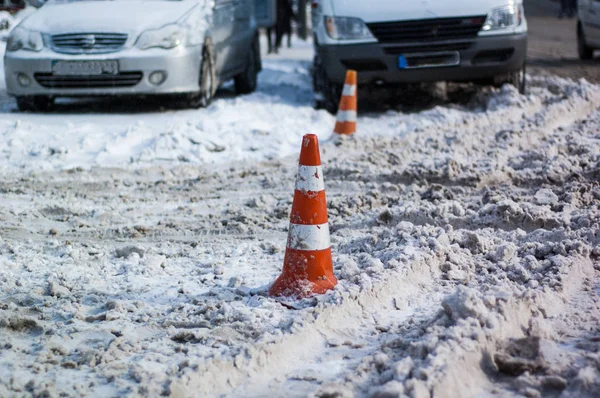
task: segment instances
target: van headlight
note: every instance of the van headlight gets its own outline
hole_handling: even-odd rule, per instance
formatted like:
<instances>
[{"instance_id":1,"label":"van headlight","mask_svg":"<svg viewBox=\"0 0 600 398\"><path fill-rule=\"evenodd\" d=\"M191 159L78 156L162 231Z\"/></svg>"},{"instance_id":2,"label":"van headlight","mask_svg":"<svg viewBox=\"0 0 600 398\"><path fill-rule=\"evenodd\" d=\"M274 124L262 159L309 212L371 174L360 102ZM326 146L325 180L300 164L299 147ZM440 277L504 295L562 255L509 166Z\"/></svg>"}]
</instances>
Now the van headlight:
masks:
<instances>
[{"instance_id":1,"label":"van headlight","mask_svg":"<svg viewBox=\"0 0 600 398\"><path fill-rule=\"evenodd\" d=\"M522 5L514 4L493 9L492 9L488 15L482 27L482 31L491 31L512 28L519 26L522 21L524 13Z\"/></svg>"},{"instance_id":2,"label":"van headlight","mask_svg":"<svg viewBox=\"0 0 600 398\"><path fill-rule=\"evenodd\" d=\"M177 24L169 24L157 29L146 30L140 35L136 43L137 47L143 50L151 48L158 48L171 49L183 44L186 36L185 28Z\"/></svg>"},{"instance_id":3,"label":"van headlight","mask_svg":"<svg viewBox=\"0 0 600 398\"><path fill-rule=\"evenodd\" d=\"M330 38L337 40L359 40L376 39L370 31L365 22L358 18L348 17L339 17L325 16L324 21L327 33Z\"/></svg>"},{"instance_id":4,"label":"van headlight","mask_svg":"<svg viewBox=\"0 0 600 398\"><path fill-rule=\"evenodd\" d=\"M23 50L39 52L43 49L44 45L43 39L41 33L36 31L31 31L22 27L16 27L10 34L8 38L6 47L7 51L12 52L17 51L22 49Z\"/></svg>"}]
</instances>

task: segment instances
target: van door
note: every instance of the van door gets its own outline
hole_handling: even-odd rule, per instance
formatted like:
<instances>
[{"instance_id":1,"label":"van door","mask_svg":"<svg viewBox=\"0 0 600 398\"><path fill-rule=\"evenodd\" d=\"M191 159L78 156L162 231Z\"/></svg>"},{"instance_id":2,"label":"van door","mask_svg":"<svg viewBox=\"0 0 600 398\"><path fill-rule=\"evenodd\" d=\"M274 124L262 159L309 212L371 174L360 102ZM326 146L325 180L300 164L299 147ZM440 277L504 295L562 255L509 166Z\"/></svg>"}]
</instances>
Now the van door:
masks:
<instances>
[{"instance_id":1,"label":"van door","mask_svg":"<svg viewBox=\"0 0 600 398\"><path fill-rule=\"evenodd\" d=\"M218 76L227 75L228 72L233 69L232 62L234 58L235 54L234 50L231 45L233 34L234 36L234 11L235 9L234 0L215 0L213 12L213 23L212 36L216 60L216 72Z\"/></svg>"},{"instance_id":2,"label":"van door","mask_svg":"<svg viewBox=\"0 0 600 398\"><path fill-rule=\"evenodd\" d=\"M592 34L593 45L600 46L600 0L592 0L590 6L589 12L590 16L589 22Z\"/></svg>"},{"instance_id":3,"label":"van door","mask_svg":"<svg viewBox=\"0 0 600 398\"><path fill-rule=\"evenodd\" d=\"M581 21L584 26L585 38L588 44L594 46L600 46L600 0L587 0L579 3Z\"/></svg>"}]
</instances>

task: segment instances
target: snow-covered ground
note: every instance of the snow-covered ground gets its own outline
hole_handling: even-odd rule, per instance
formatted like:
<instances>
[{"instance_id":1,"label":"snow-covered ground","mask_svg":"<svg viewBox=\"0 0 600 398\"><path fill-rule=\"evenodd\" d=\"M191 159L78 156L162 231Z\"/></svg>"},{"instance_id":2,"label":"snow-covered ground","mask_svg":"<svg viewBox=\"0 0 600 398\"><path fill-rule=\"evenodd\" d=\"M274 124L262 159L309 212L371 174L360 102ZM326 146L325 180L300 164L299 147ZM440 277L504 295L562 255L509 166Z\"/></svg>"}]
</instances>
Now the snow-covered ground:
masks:
<instances>
[{"instance_id":1,"label":"snow-covered ground","mask_svg":"<svg viewBox=\"0 0 600 398\"><path fill-rule=\"evenodd\" d=\"M432 100L431 106L369 106L375 110L360 114L356 136L332 138L333 116L312 108L309 45L297 43L295 48L265 59L258 92L236 99L226 88L208 109L175 111L115 102L63 104L55 114L20 114L5 93L0 98L0 396L212 396L417 397L535 396L593 397L600 387L600 208L600 88L583 81L531 77L530 95L521 96L510 85L499 89L460 89L446 102ZM332 293L295 303L283 302L267 297L268 286L281 271L300 142L305 133L317 133L321 139L335 270L340 283Z\"/></svg>"}]
</instances>

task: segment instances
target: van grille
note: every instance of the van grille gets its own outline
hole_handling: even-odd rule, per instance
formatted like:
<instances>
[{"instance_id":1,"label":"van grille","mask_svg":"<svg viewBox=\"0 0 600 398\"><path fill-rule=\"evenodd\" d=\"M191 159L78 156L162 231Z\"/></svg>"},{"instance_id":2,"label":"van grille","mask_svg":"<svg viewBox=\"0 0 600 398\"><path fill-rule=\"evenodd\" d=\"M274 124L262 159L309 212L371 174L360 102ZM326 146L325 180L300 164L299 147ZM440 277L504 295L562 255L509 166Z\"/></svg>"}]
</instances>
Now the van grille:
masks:
<instances>
[{"instance_id":1,"label":"van grille","mask_svg":"<svg viewBox=\"0 0 600 398\"><path fill-rule=\"evenodd\" d=\"M387 46L383 48L386 53L395 55L415 53L433 52L448 51L463 51L469 49L472 45L474 41L467 41L465 42L435 43L436 44L421 44L414 46L409 46L405 45L401 46Z\"/></svg>"},{"instance_id":2,"label":"van grille","mask_svg":"<svg viewBox=\"0 0 600 398\"><path fill-rule=\"evenodd\" d=\"M143 72L121 72L120 74L114 75L72 76L59 76L48 73L36 73L34 76L36 80L41 86L49 88L69 88L73 89L88 88L110 88L129 87L134 86L140 82L143 76Z\"/></svg>"},{"instance_id":3,"label":"van grille","mask_svg":"<svg viewBox=\"0 0 600 398\"><path fill-rule=\"evenodd\" d=\"M118 51L124 47L128 34L112 33L72 33L70 34L61 34L51 36L52 48L57 52L74 54L87 53L85 54L101 53L105 53Z\"/></svg>"},{"instance_id":4,"label":"van grille","mask_svg":"<svg viewBox=\"0 0 600 398\"><path fill-rule=\"evenodd\" d=\"M389 43L424 42L447 40L474 39L481 29L486 18L485 16L474 16L470 17L431 19L404 21L373 23L367 24L372 33L380 42Z\"/></svg>"}]
</instances>

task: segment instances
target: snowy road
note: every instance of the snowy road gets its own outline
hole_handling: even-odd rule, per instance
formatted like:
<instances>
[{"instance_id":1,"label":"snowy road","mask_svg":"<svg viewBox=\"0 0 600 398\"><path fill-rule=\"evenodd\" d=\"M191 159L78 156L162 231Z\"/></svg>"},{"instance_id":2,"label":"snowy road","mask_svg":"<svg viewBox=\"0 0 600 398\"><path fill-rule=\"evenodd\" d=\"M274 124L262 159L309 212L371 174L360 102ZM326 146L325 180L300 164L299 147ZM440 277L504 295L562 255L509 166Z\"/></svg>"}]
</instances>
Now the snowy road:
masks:
<instances>
[{"instance_id":1,"label":"snowy road","mask_svg":"<svg viewBox=\"0 0 600 398\"><path fill-rule=\"evenodd\" d=\"M223 396L412 397L539 396L592 397L600 386L600 281L597 276L600 265L600 88L583 81L533 77L529 96L520 96L513 88L466 90L450 101L404 112L393 108L361 114L357 136L330 139L334 117L311 108L308 46L266 60L258 93L234 99L225 89L209 109L159 112L151 108L131 113L128 104L106 103L93 112L79 104L62 105L57 114L15 114L13 101L0 93L0 160L0 396ZM296 310L266 296L267 287L281 271L300 140L306 132L320 135L338 288L328 295L295 303Z\"/></svg>"}]
</instances>

